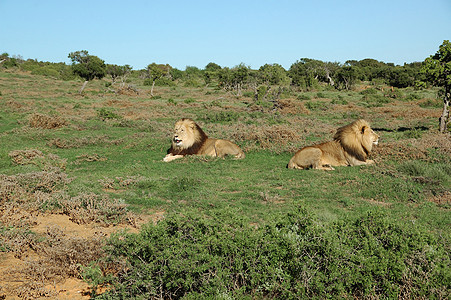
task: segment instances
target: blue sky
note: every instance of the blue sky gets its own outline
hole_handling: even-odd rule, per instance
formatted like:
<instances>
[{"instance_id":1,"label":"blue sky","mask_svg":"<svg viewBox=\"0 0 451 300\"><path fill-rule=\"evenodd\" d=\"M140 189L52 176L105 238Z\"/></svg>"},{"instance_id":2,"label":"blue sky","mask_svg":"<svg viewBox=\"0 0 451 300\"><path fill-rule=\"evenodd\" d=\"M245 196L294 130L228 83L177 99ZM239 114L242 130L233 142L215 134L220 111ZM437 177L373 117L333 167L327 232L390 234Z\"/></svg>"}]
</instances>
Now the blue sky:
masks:
<instances>
[{"instance_id":1,"label":"blue sky","mask_svg":"<svg viewBox=\"0 0 451 300\"><path fill-rule=\"evenodd\" d=\"M133 0L124 1L82 0L75 1L59 0L0 0L0 52L45 61L71 63L67 57L70 52L84 50L103 59L107 64L130 65L136 70L144 68L152 62L167 64L182 70L188 65L203 68L211 61L225 67L232 67L242 63L256 69L265 64L278 63L287 69L300 58L309 58L342 63L351 59L359 60L369 58L401 65L405 63L420 61L435 53L444 40L451 40L451 0L308 0L251 0L202 1L192 0L155 1Z\"/></svg>"}]
</instances>

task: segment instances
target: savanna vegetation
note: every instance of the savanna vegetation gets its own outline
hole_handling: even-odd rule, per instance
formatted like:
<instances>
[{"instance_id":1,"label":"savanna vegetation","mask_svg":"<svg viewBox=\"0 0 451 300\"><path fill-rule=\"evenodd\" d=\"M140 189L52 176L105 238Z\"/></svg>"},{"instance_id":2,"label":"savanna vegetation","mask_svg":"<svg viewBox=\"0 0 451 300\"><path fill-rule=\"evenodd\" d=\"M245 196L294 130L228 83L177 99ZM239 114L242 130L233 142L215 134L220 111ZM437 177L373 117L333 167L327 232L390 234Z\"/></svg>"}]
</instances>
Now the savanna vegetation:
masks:
<instances>
[{"instance_id":1,"label":"savanna vegetation","mask_svg":"<svg viewBox=\"0 0 451 300\"><path fill-rule=\"evenodd\" d=\"M446 299L450 296L451 135L448 123L440 130L449 93L449 59L446 40L438 53L421 62L397 66L370 59L339 64L303 58L286 70L278 64L267 64L255 71L243 64L230 68L211 63L203 69L188 67L182 71L165 64L151 63L145 70L134 70L129 66L109 65L85 51L71 52L72 65L26 60L4 54L0 57L0 273L0 299L12 297L25 299L69 297L68 281L83 280L91 287L77 297L105 299L281 299L376 298ZM304 146L330 140L336 129L359 118L365 118L382 138L370 156L377 164L360 167L337 167L335 171L291 170L285 167L294 152ZM209 136L230 139L247 152L244 160L188 157L167 163L162 161L169 147L173 125L181 116L195 119ZM40 221L65 218L67 228L57 224L39 229ZM78 232L67 223L82 227ZM82 234L92 229L97 233L90 235Z\"/></svg>"}]
</instances>

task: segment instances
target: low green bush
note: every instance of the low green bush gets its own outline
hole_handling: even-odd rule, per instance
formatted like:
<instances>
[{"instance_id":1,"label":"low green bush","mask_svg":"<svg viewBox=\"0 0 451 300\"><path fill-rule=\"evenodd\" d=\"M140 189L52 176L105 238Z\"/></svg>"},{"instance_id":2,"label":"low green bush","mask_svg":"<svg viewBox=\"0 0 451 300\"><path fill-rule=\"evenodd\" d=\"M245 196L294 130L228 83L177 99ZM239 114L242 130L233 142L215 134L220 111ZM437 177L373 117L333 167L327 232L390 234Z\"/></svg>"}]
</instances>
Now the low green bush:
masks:
<instances>
[{"instance_id":1,"label":"low green bush","mask_svg":"<svg viewBox=\"0 0 451 300\"><path fill-rule=\"evenodd\" d=\"M218 111L220 112L215 112L206 114L202 119L206 122L209 123L225 123L237 121L240 116L240 113L235 111Z\"/></svg>"},{"instance_id":2,"label":"low green bush","mask_svg":"<svg viewBox=\"0 0 451 300\"><path fill-rule=\"evenodd\" d=\"M98 279L99 272L86 272L95 275L87 278L91 282L108 282L112 286L105 294L97 295L98 299L162 298L167 299L180 298L191 299L236 298L324 299L329 298L444 298L449 292L450 279L449 268L450 261L449 242L411 224L396 221L375 210L362 217L343 219L322 227L306 208L297 208L287 215L278 217L264 226L257 226L251 221L241 217L238 211L219 211L208 217L201 217L195 212L169 216L155 225L148 225L138 234L120 233L110 238L106 249L108 256L103 260L125 264L124 271Z\"/></svg>"},{"instance_id":3,"label":"low green bush","mask_svg":"<svg viewBox=\"0 0 451 300\"><path fill-rule=\"evenodd\" d=\"M107 119L119 119L122 117L120 116L114 112L106 108L101 108L97 110L97 115L100 119L104 120Z\"/></svg>"}]
</instances>

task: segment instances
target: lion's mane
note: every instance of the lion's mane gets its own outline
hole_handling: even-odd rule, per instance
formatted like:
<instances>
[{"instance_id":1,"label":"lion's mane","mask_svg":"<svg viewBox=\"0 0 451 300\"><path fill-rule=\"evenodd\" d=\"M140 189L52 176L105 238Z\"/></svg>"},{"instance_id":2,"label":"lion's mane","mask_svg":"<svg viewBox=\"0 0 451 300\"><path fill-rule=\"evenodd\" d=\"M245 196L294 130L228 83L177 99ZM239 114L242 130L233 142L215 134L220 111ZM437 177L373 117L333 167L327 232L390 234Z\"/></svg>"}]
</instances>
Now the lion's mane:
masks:
<instances>
[{"instance_id":1,"label":"lion's mane","mask_svg":"<svg viewBox=\"0 0 451 300\"><path fill-rule=\"evenodd\" d=\"M365 120L361 119L338 129L334 136L334 140L339 142L340 144L347 153L361 161L364 161L368 158L369 154L372 150L373 143L370 139L370 125Z\"/></svg>"},{"instance_id":2,"label":"lion's mane","mask_svg":"<svg viewBox=\"0 0 451 300\"><path fill-rule=\"evenodd\" d=\"M200 126L191 119L187 118L181 118L177 123L184 125L188 133L188 140L181 146L176 145L175 141L173 139L171 146L167 152L168 154L179 155L190 155L197 154L204 144L207 141L208 137L205 133L200 127Z\"/></svg>"}]
</instances>

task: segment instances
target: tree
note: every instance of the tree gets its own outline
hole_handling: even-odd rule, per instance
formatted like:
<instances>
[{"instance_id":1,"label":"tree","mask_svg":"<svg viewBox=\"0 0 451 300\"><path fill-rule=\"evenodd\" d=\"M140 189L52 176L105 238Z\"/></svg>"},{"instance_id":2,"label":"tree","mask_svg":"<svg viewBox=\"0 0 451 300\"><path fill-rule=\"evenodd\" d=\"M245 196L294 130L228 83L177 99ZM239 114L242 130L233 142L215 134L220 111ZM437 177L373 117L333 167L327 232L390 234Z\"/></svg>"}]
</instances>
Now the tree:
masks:
<instances>
[{"instance_id":1,"label":"tree","mask_svg":"<svg viewBox=\"0 0 451 300\"><path fill-rule=\"evenodd\" d=\"M442 133L446 131L449 120L449 107L451 95L451 44L448 40L444 40L443 44L439 48L439 49L435 55L432 55L423 62L422 72L424 72L428 81L435 85L443 88L444 94L444 98L443 109L442 114L439 119L439 129Z\"/></svg>"},{"instance_id":2,"label":"tree","mask_svg":"<svg viewBox=\"0 0 451 300\"><path fill-rule=\"evenodd\" d=\"M302 88L311 88L318 84L318 82L323 82L327 83L332 86L336 84L333 79L332 79L339 68L339 63L335 62L325 62L318 60L306 58L303 58L291 65L289 72L288 71L289 75L292 79L292 83Z\"/></svg>"},{"instance_id":3,"label":"tree","mask_svg":"<svg viewBox=\"0 0 451 300\"><path fill-rule=\"evenodd\" d=\"M5 61L9 58L9 54L5 52L6 53L1 54L0 57L0 63L4 62Z\"/></svg>"},{"instance_id":4,"label":"tree","mask_svg":"<svg viewBox=\"0 0 451 300\"><path fill-rule=\"evenodd\" d=\"M147 77L151 79L152 81L151 93L151 97L153 97L154 96L153 91L155 84L156 80L157 80L165 76L170 76L171 68L171 66L167 64L166 65L162 64L159 64L153 63L148 65L147 70Z\"/></svg>"},{"instance_id":5,"label":"tree","mask_svg":"<svg viewBox=\"0 0 451 300\"><path fill-rule=\"evenodd\" d=\"M235 90L238 97L242 95L242 90L248 79L250 75L250 67L248 67L242 62L241 64L231 69L225 67L219 71L218 77L219 85L223 87L226 90Z\"/></svg>"},{"instance_id":6,"label":"tree","mask_svg":"<svg viewBox=\"0 0 451 300\"><path fill-rule=\"evenodd\" d=\"M131 66L127 65L121 66L109 64L106 67L106 74L110 75L112 79L112 84L114 84L117 78L122 77L124 82L125 80L126 75L130 73L132 69Z\"/></svg>"},{"instance_id":7,"label":"tree","mask_svg":"<svg viewBox=\"0 0 451 300\"><path fill-rule=\"evenodd\" d=\"M338 88L343 88L347 90L350 90L354 84L357 79L357 74L356 67L350 66L343 66L342 68L337 71L336 76L337 80Z\"/></svg>"},{"instance_id":8,"label":"tree","mask_svg":"<svg viewBox=\"0 0 451 300\"><path fill-rule=\"evenodd\" d=\"M203 72L203 74L206 85L208 85L211 83L213 79L218 79L218 75L221 69L222 69L220 65L216 64L217 63L209 62L211 63L207 64Z\"/></svg>"},{"instance_id":9,"label":"tree","mask_svg":"<svg viewBox=\"0 0 451 300\"><path fill-rule=\"evenodd\" d=\"M87 50L83 50L81 51L71 52L68 56L72 62L72 69L73 73L79 76L85 80L82 87L79 92L81 95L88 82L96 78L100 79L104 77L106 73L106 67L104 61L97 57L98 56L89 55Z\"/></svg>"},{"instance_id":10,"label":"tree","mask_svg":"<svg viewBox=\"0 0 451 300\"><path fill-rule=\"evenodd\" d=\"M258 76L261 82L267 85L288 85L291 83L291 79L288 77L287 72L281 65L277 64L266 64L263 66L261 66L258 72Z\"/></svg>"}]
</instances>

